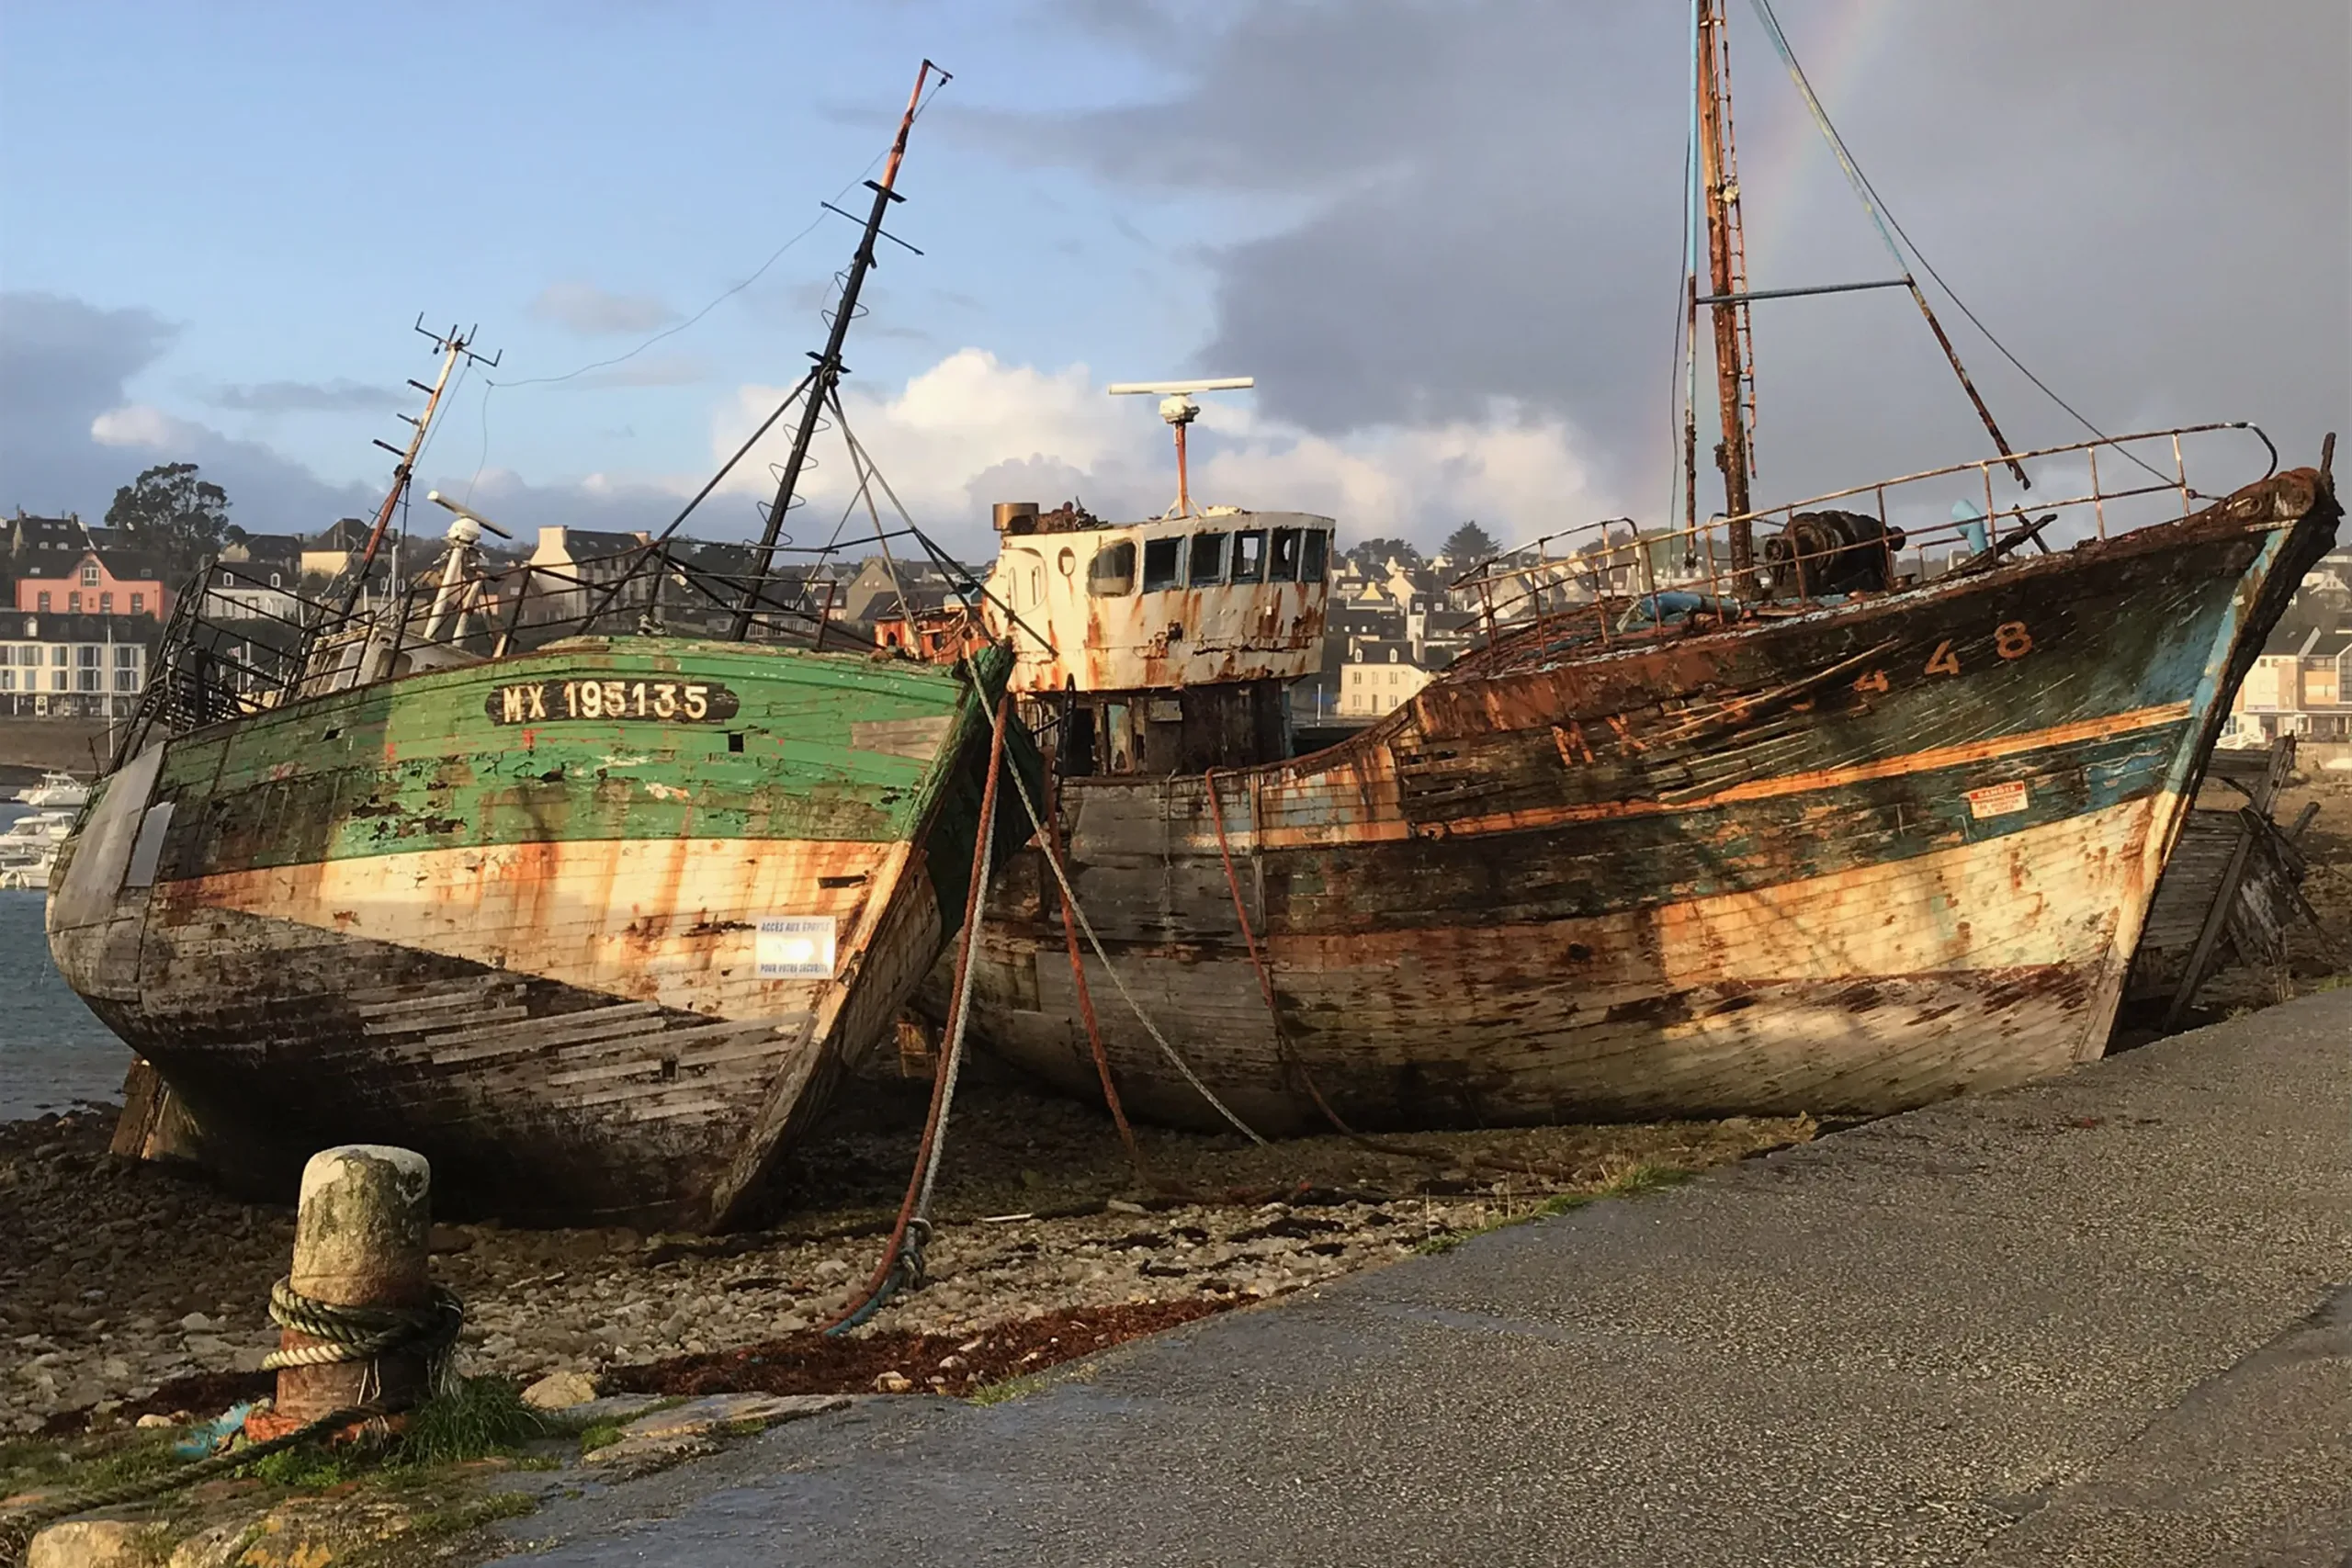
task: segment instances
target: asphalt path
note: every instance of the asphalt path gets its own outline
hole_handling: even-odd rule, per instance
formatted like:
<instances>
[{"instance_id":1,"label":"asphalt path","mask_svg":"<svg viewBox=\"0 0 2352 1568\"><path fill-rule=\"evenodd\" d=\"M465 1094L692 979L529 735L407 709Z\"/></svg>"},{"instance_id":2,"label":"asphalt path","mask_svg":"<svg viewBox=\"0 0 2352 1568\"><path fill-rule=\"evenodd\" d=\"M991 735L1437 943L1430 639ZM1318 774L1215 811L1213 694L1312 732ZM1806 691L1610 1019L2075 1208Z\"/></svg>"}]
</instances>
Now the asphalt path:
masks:
<instances>
[{"instance_id":1,"label":"asphalt path","mask_svg":"<svg viewBox=\"0 0 2352 1568\"><path fill-rule=\"evenodd\" d=\"M2052 1082L1944 1103L1711 1173L1682 1188L1596 1204L1103 1354L1027 1396L989 1406L900 1396L780 1428L710 1461L574 1496L512 1527L535 1568L621 1565L1394 1563L1766 1565L2346 1564L2352 1557L2352 989L2316 996L2091 1065Z\"/></svg>"}]
</instances>

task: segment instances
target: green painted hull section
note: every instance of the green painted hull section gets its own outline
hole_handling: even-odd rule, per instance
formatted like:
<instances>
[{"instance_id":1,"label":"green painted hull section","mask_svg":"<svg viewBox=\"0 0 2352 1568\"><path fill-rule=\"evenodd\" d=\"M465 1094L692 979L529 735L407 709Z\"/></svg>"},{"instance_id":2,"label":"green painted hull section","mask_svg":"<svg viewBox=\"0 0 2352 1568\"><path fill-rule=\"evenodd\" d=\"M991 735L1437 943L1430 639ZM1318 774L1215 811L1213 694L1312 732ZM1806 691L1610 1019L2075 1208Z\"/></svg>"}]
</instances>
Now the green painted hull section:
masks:
<instances>
[{"instance_id":1,"label":"green painted hull section","mask_svg":"<svg viewBox=\"0 0 2352 1568\"><path fill-rule=\"evenodd\" d=\"M944 668L672 638L581 641L493 663L408 676L182 738L172 744L157 794L205 813L200 832L177 831L164 879L424 850L589 840L743 838L885 842L916 835L956 747L935 744L899 755L860 742L875 731L954 719L964 703L964 682ZM497 724L488 712L502 686L588 681L703 682L733 692L741 708L720 723L555 716L542 723ZM984 689L1001 683L993 649L980 656Z\"/></svg>"}]
</instances>

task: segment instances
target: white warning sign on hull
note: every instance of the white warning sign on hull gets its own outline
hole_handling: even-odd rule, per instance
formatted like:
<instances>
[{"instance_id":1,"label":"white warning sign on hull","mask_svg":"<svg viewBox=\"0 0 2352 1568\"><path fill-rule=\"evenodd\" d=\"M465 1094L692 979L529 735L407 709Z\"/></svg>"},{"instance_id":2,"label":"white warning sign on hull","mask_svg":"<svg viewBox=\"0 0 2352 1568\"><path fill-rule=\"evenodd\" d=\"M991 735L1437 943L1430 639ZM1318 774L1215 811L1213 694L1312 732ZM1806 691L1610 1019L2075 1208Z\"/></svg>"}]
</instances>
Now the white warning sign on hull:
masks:
<instances>
[{"instance_id":1,"label":"white warning sign on hull","mask_svg":"<svg viewBox=\"0 0 2352 1568\"><path fill-rule=\"evenodd\" d=\"M1973 818L1983 819L2026 811L2030 803L2028 788L2023 781L2013 782L1966 791L1965 795Z\"/></svg>"},{"instance_id":2,"label":"white warning sign on hull","mask_svg":"<svg viewBox=\"0 0 2352 1568\"><path fill-rule=\"evenodd\" d=\"M830 979L833 976L836 960L837 918L830 916L817 917L767 916L758 919L755 939L756 978L763 979Z\"/></svg>"}]
</instances>

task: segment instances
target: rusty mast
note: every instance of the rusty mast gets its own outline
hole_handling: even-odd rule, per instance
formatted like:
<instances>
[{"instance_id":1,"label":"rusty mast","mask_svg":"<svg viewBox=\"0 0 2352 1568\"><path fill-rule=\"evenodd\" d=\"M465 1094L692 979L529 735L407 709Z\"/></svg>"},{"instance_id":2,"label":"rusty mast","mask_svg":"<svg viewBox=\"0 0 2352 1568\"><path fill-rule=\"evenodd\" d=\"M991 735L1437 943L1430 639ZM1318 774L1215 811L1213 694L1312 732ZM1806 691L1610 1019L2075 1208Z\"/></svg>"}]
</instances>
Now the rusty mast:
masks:
<instances>
[{"instance_id":1,"label":"rusty mast","mask_svg":"<svg viewBox=\"0 0 2352 1568\"><path fill-rule=\"evenodd\" d=\"M865 182L875 197L834 308L826 344L804 385L802 412L787 458L782 468L775 496L764 521L743 599L736 613L729 634L734 641L746 637L765 589L783 520L792 505L811 443L827 407L832 403L843 368L841 356L850 321L855 317L865 277L876 262L875 242L885 235L881 224L891 202L904 200L894 192L895 181L929 80L935 73L943 85L953 75L924 59L879 180Z\"/></svg>"},{"instance_id":2,"label":"rusty mast","mask_svg":"<svg viewBox=\"0 0 2352 1568\"><path fill-rule=\"evenodd\" d=\"M1729 67L1724 13L1718 0L1698 0L1697 127L1700 177L1705 213L1713 344L1721 434L1714 458L1724 480L1733 570L1744 583L1753 562L1749 482L1755 469L1750 433L1754 412L1752 356L1739 197L1730 114Z\"/></svg>"}]
</instances>

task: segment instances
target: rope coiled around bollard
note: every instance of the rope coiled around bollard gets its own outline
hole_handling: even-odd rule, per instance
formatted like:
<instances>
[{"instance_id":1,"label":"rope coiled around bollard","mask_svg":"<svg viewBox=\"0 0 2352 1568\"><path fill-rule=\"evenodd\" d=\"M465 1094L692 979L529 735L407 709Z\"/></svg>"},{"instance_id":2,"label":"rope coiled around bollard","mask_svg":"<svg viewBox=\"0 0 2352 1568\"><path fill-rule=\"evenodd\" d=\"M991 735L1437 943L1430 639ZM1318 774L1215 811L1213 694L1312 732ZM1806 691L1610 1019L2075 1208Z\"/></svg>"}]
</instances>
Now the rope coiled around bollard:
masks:
<instances>
[{"instance_id":1,"label":"rope coiled around bollard","mask_svg":"<svg viewBox=\"0 0 2352 1568\"><path fill-rule=\"evenodd\" d=\"M398 1349L423 1348L438 1371L465 1321L463 1301L447 1288L435 1286L430 1302L419 1307L371 1307L337 1305L304 1296L293 1289L289 1277L282 1277L271 1287L269 1316L279 1327L310 1336L322 1343L269 1352L261 1364L266 1371L369 1361Z\"/></svg>"}]
</instances>

